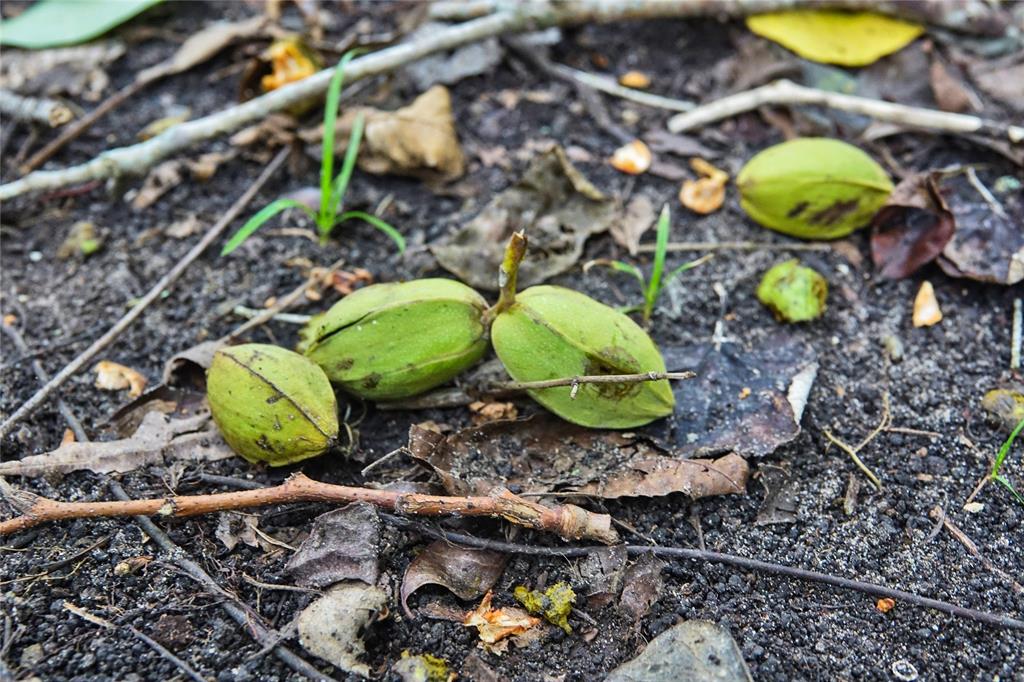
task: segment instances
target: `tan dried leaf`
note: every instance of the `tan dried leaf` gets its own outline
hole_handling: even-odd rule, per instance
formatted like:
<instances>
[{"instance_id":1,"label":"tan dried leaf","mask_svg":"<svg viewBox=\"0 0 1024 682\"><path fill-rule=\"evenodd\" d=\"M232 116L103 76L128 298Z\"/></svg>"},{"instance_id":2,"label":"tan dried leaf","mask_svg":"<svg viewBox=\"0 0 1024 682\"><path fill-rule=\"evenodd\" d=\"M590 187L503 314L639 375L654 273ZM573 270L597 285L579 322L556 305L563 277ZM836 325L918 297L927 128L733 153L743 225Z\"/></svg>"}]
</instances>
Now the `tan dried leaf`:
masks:
<instances>
[{"instance_id":1,"label":"tan dried leaf","mask_svg":"<svg viewBox=\"0 0 1024 682\"><path fill-rule=\"evenodd\" d=\"M637 254L641 236L653 225L657 215L652 201L646 195L638 194L629 201L625 208L623 215L611 225L609 231L615 242L626 248L631 255Z\"/></svg>"},{"instance_id":2,"label":"tan dried leaf","mask_svg":"<svg viewBox=\"0 0 1024 682\"><path fill-rule=\"evenodd\" d=\"M136 370L108 360L104 360L97 363L94 368L96 375L95 387L102 390L115 391L129 389L129 396L134 399L141 395L147 383L147 379Z\"/></svg>"},{"instance_id":3,"label":"tan dried leaf","mask_svg":"<svg viewBox=\"0 0 1024 682\"><path fill-rule=\"evenodd\" d=\"M483 598L480 604L475 610L468 612L463 624L468 627L476 627L481 641L486 644L494 644L507 637L521 634L541 623L540 619L529 615L526 611L514 607L491 609L492 593L488 592Z\"/></svg>"},{"instance_id":4,"label":"tan dried leaf","mask_svg":"<svg viewBox=\"0 0 1024 682\"><path fill-rule=\"evenodd\" d=\"M518 415L518 411L514 403L510 402L491 402L477 401L472 403L468 407L473 414L472 420L475 425L479 425L490 422L502 420L512 420L516 419Z\"/></svg>"}]
</instances>

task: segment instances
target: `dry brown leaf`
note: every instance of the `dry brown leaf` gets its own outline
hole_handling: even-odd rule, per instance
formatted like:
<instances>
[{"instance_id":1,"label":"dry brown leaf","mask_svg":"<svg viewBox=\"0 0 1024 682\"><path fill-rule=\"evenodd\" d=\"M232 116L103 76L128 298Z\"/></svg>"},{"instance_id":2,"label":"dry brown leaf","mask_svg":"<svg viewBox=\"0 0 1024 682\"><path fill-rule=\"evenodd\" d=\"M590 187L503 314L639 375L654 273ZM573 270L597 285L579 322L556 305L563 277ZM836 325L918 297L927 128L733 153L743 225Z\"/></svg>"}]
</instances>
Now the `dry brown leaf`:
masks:
<instances>
[{"instance_id":1,"label":"dry brown leaf","mask_svg":"<svg viewBox=\"0 0 1024 682\"><path fill-rule=\"evenodd\" d=\"M466 548L443 541L435 541L414 558L404 574L400 590L400 602L404 611L410 618L414 617L407 604L409 596L425 585L441 585L462 599L475 599L489 590L500 577L509 557L499 552Z\"/></svg>"},{"instance_id":2,"label":"dry brown leaf","mask_svg":"<svg viewBox=\"0 0 1024 682\"><path fill-rule=\"evenodd\" d=\"M914 327L918 327L931 326L940 322L943 318L932 284L926 280L922 284L914 300L913 313L913 323Z\"/></svg>"},{"instance_id":3,"label":"dry brown leaf","mask_svg":"<svg viewBox=\"0 0 1024 682\"><path fill-rule=\"evenodd\" d=\"M640 239L643 234L653 225L657 215L652 201L646 195L638 194L629 201L620 219L613 223L609 229L611 235L615 242L626 248L631 255L637 255Z\"/></svg>"},{"instance_id":4,"label":"dry brown leaf","mask_svg":"<svg viewBox=\"0 0 1024 682\"><path fill-rule=\"evenodd\" d=\"M652 154L647 145L642 140L633 140L614 151L609 163L616 169L622 172L633 175L643 174L650 168L652 161Z\"/></svg>"},{"instance_id":5,"label":"dry brown leaf","mask_svg":"<svg viewBox=\"0 0 1024 682\"><path fill-rule=\"evenodd\" d=\"M491 609L492 593L488 592L483 598L479 606L474 610L467 613L463 624L468 627L476 627L481 641L489 645L494 644L509 636L519 635L540 624L540 619L529 615L526 611L515 607L511 607L496 609Z\"/></svg>"},{"instance_id":6,"label":"dry brown leaf","mask_svg":"<svg viewBox=\"0 0 1024 682\"><path fill-rule=\"evenodd\" d=\"M104 41L81 46L41 50L4 50L3 58L0 62L0 88L12 89L22 95L41 96L61 96L82 97L88 101L98 101L110 81L103 68L120 58L126 51L124 44L118 41Z\"/></svg>"},{"instance_id":7,"label":"dry brown leaf","mask_svg":"<svg viewBox=\"0 0 1024 682\"><path fill-rule=\"evenodd\" d=\"M359 580L368 584L375 584L379 575L379 567L382 524L375 507L365 502L356 502L317 517L308 536L288 562L287 569L300 586L324 587L345 580Z\"/></svg>"},{"instance_id":8,"label":"dry brown leaf","mask_svg":"<svg viewBox=\"0 0 1024 682\"><path fill-rule=\"evenodd\" d=\"M230 143L234 146L244 147L259 143L271 148L289 145L295 140L296 135L295 130L297 123L293 116L283 113L272 113L258 123L240 130L229 138ZM316 134L318 140L322 132Z\"/></svg>"},{"instance_id":9,"label":"dry brown leaf","mask_svg":"<svg viewBox=\"0 0 1024 682\"><path fill-rule=\"evenodd\" d=\"M183 162L179 160L169 160L161 163L150 170L145 180L132 201L132 209L137 210L142 210L152 205L166 193L182 182L182 170Z\"/></svg>"},{"instance_id":10,"label":"dry brown leaf","mask_svg":"<svg viewBox=\"0 0 1024 682\"><path fill-rule=\"evenodd\" d=\"M190 213L184 217L175 221L163 229L163 233L167 236L176 239L184 239L195 234L201 229L202 225L195 213Z\"/></svg>"},{"instance_id":11,"label":"dry brown leaf","mask_svg":"<svg viewBox=\"0 0 1024 682\"><path fill-rule=\"evenodd\" d=\"M479 425L490 422L501 420L517 419L518 411L514 403L510 402L484 401L475 401L468 406L470 411L473 413L472 420L475 425Z\"/></svg>"},{"instance_id":12,"label":"dry brown leaf","mask_svg":"<svg viewBox=\"0 0 1024 682\"><path fill-rule=\"evenodd\" d=\"M703 177L695 181L691 180L686 180L681 187L679 195L680 202L686 207L695 212L702 214L709 214L717 210L723 205L725 196L725 186L729 178L728 174L700 158L693 158L690 163L691 167Z\"/></svg>"},{"instance_id":13,"label":"dry brown leaf","mask_svg":"<svg viewBox=\"0 0 1024 682\"><path fill-rule=\"evenodd\" d=\"M664 456L643 456L634 458L622 465L621 471L612 474L604 481L583 486L575 490L582 494L605 498L632 497L640 496L647 497L663 496L680 491L694 499L715 495L745 493L748 474L747 461L733 452L716 459L681 459Z\"/></svg>"},{"instance_id":14,"label":"dry brown leaf","mask_svg":"<svg viewBox=\"0 0 1024 682\"><path fill-rule=\"evenodd\" d=\"M129 397L134 398L141 396L147 383L147 379L136 370L108 360L104 360L97 363L94 368L96 374L95 387L106 391L117 391L129 389Z\"/></svg>"},{"instance_id":15,"label":"dry brown leaf","mask_svg":"<svg viewBox=\"0 0 1024 682\"><path fill-rule=\"evenodd\" d=\"M261 15L237 22L217 22L206 27L194 34L184 41L172 57L138 73L135 80L142 82L168 75L180 73L208 60L233 42L262 35L269 24L268 17Z\"/></svg>"},{"instance_id":16,"label":"dry brown leaf","mask_svg":"<svg viewBox=\"0 0 1024 682\"><path fill-rule=\"evenodd\" d=\"M963 112L973 109L971 94L960 80L954 76L941 60L934 57L930 69L929 76L931 88L936 102L940 109L951 112Z\"/></svg>"}]
</instances>

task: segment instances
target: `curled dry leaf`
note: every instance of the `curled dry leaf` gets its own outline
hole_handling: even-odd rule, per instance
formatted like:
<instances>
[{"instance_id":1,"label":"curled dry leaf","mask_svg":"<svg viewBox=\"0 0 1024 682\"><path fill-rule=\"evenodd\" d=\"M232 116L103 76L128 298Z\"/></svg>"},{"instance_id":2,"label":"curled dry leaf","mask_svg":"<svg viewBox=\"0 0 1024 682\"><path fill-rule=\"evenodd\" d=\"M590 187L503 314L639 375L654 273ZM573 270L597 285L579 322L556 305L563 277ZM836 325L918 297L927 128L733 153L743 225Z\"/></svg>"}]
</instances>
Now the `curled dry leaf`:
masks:
<instances>
[{"instance_id":1,"label":"curled dry leaf","mask_svg":"<svg viewBox=\"0 0 1024 682\"><path fill-rule=\"evenodd\" d=\"M913 323L914 327L922 327L935 325L942 320L943 316L938 303L932 284L928 281L924 281L921 286L915 298L913 308Z\"/></svg>"},{"instance_id":2,"label":"curled dry leaf","mask_svg":"<svg viewBox=\"0 0 1024 682\"><path fill-rule=\"evenodd\" d=\"M129 390L129 397L134 398L141 396L147 383L147 379L140 372L109 360L104 360L97 363L94 368L96 374L95 387L103 390L112 391Z\"/></svg>"},{"instance_id":3,"label":"curled dry leaf","mask_svg":"<svg viewBox=\"0 0 1024 682\"><path fill-rule=\"evenodd\" d=\"M490 422L502 420L516 419L518 415L518 411L514 403L510 402L482 401L477 401L468 405L469 409L473 414L472 418L474 425L479 425Z\"/></svg>"},{"instance_id":4,"label":"curled dry leaf","mask_svg":"<svg viewBox=\"0 0 1024 682\"><path fill-rule=\"evenodd\" d=\"M507 637L522 634L541 623L541 619L529 615L522 609L511 607L495 609L491 609L492 593L488 591L478 607L472 611L468 612L463 623L466 627L477 627L479 639L485 644L493 645Z\"/></svg>"},{"instance_id":5,"label":"curled dry leaf","mask_svg":"<svg viewBox=\"0 0 1024 682\"><path fill-rule=\"evenodd\" d=\"M370 668L358 659L365 653L365 645L362 639L363 631L376 620L377 614L387 609L388 594L380 588L359 583L342 583L334 586L323 596L304 609L296 619L300 643L306 651L348 672L370 678Z\"/></svg>"},{"instance_id":6,"label":"curled dry leaf","mask_svg":"<svg viewBox=\"0 0 1024 682\"><path fill-rule=\"evenodd\" d=\"M779 523L791 523L797 521L796 488L796 483L788 470L782 467L771 465L762 465L755 476L765 489L765 496L756 518L756 525L767 525Z\"/></svg>"},{"instance_id":7,"label":"curled dry leaf","mask_svg":"<svg viewBox=\"0 0 1024 682\"><path fill-rule=\"evenodd\" d=\"M0 64L0 88L6 88L27 96L59 96L82 97L88 101L97 101L109 84L109 78L103 69L126 53L125 45L119 41L103 41L81 46L40 50L4 50L4 57Z\"/></svg>"},{"instance_id":8,"label":"curled dry leaf","mask_svg":"<svg viewBox=\"0 0 1024 682\"><path fill-rule=\"evenodd\" d=\"M271 64L271 73L264 76L261 80L261 87L266 92L276 89L284 85L304 79L320 70L321 64L316 54L306 46L300 38L295 35L273 41L267 51L267 56Z\"/></svg>"},{"instance_id":9,"label":"curled dry leaf","mask_svg":"<svg viewBox=\"0 0 1024 682\"><path fill-rule=\"evenodd\" d=\"M638 194L630 200L620 218L611 225L609 231L615 242L627 249L631 255L637 255L641 236L653 225L657 215L653 203L650 198L642 194Z\"/></svg>"},{"instance_id":10,"label":"curled dry leaf","mask_svg":"<svg viewBox=\"0 0 1024 682\"><path fill-rule=\"evenodd\" d=\"M693 170L703 177L695 181L687 179L682 185L679 195L680 202L687 208L697 213L708 214L718 210L723 204L725 196L725 187L729 177L727 173L717 168L701 158L692 158L690 164Z\"/></svg>"},{"instance_id":11,"label":"curled dry leaf","mask_svg":"<svg viewBox=\"0 0 1024 682\"><path fill-rule=\"evenodd\" d=\"M936 258L943 250L953 236L955 229L954 219L939 191L937 173L915 173L903 180L895 189L887 202L872 219L871 252L873 262L883 277L895 279L905 278Z\"/></svg>"},{"instance_id":12,"label":"curled dry leaf","mask_svg":"<svg viewBox=\"0 0 1024 682\"><path fill-rule=\"evenodd\" d=\"M209 25L192 35L184 41L172 57L138 73L136 77L136 81L146 81L165 76L180 73L206 61L234 42L259 36L264 33L270 22L266 15L259 15L237 22L217 22Z\"/></svg>"},{"instance_id":13,"label":"curled dry leaf","mask_svg":"<svg viewBox=\"0 0 1024 682\"><path fill-rule=\"evenodd\" d=\"M154 464L164 465L174 461L213 461L233 456L232 452L213 425L208 414L203 413L178 420L156 410L146 413L132 437L109 441L74 442L65 444L53 451L26 457L20 460L0 463L0 475L36 476L67 473L72 471L87 470L99 473L126 472Z\"/></svg>"},{"instance_id":14,"label":"curled dry leaf","mask_svg":"<svg viewBox=\"0 0 1024 682\"><path fill-rule=\"evenodd\" d=\"M566 271L576 264L582 254L585 241L590 236L607 230L617 219L619 210L615 202L604 195L575 168L560 147L555 146L542 153L514 185L497 196L474 218L430 248L442 266L476 289L493 290L497 288L497 273L509 237L516 230L525 230L530 243L531 253L521 266L518 276L520 287L527 287Z\"/></svg>"},{"instance_id":15,"label":"curled dry leaf","mask_svg":"<svg viewBox=\"0 0 1024 682\"><path fill-rule=\"evenodd\" d=\"M637 139L618 148L613 154L609 162L616 169L624 173L635 175L643 174L650 168L653 158L649 147L641 140Z\"/></svg>"},{"instance_id":16,"label":"curled dry leaf","mask_svg":"<svg viewBox=\"0 0 1024 682\"><path fill-rule=\"evenodd\" d=\"M663 583L661 572L666 563L650 553L640 555L632 565L627 569L624 581L624 585L619 602L619 608L627 614L637 624L645 617L661 594Z\"/></svg>"},{"instance_id":17,"label":"curled dry leaf","mask_svg":"<svg viewBox=\"0 0 1024 682\"><path fill-rule=\"evenodd\" d=\"M462 599L475 599L488 591L500 577L508 560L507 555L495 551L464 548L442 541L435 541L414 558L405 572L400 590L401 607L409 617L413 617L407 602L409 596L425 585L439 585L446 588Z\"/></svg>"},{"instance_id":18,"label":"curled dry leaf","mask_svg":"<svg viewBox=\"0 0 1024 682\"><path fill-rule=\"evenodd\" d=\"M322 587L344 580L358 580L371 585L376 583L379 576L380 541L382 525L375 506L362 502L356 502L339 509L323 514L316 518L309 535L288 562L287 569L296 579L297 584L304 586Z\"/></svg>"},{"instance_id":19,"label":"curled dry leaf","mask_svg":"<svg viewBox=\"0 0 1024 682\"><path fill-rule=\"evenodd\" d=\"M141 187L132 200L132 208L138 211L149 207L159 200L162 196L182 182L182 161L175 159L162 162L151 169L147 175Z\"/></svg>"}]
</instances>

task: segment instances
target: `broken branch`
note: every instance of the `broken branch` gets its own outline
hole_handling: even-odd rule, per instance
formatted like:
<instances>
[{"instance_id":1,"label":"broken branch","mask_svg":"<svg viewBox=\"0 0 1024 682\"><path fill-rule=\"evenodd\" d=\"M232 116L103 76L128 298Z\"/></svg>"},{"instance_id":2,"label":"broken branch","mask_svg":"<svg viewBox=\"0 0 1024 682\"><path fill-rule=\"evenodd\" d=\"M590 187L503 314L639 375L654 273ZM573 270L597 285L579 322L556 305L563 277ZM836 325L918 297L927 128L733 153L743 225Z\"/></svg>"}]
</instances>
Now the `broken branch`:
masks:
<instances>
[{"instance_id":1,"label":"broken branch","mask_svg":"<svg viewBox=\"0 0 1024 682\"><path fill-rule=\"evenodd\" d=\"M608 515L592 513L574 505L545 506L519 497L506 490L500 490L488 496L457 497L406 493L330 484L315 481L298 472L279 486L215 494L120 501L82 502L61 502L16 489L0 479L0 491L22 515L0 522L0 537L22 531L48 521L75 519L155 515L179 517L279 504L302 502L346 503L363 501L398 513L433 516L484 516L504 519L515 524L542 531L555 533L567 540L589 539L611 544L619 540Z\"/></svg>"},{"instance_id":2,"label":"broken branch","mask_svg":"<svg viewBox=\"0 0 1024 682\"><path fill-rule=\"evenodd\" d=\"M1000 123L975 116L897 104L869 98L821 90L799 85L785 78L773 83L718 99L671 118L666 126L672 133L679 133L702 127L711 123L768 105L816 105L863 115L876 119L918 128L932 129L961 134L985 134L997 137L1004 137L1014 144L1024 141L1024 127Z\"/></svg>"}]
</instances>

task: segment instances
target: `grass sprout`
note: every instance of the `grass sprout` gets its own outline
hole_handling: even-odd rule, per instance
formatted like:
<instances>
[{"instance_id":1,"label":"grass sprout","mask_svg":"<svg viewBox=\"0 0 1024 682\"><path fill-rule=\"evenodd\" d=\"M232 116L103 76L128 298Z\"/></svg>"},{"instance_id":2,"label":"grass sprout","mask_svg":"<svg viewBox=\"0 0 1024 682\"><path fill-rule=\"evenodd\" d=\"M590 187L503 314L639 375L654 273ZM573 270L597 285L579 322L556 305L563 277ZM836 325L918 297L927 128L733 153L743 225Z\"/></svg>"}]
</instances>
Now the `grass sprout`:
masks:
<instances>
[{"instance_id":1,"label":"grass sprout","mask_svg":"<svg viewBox=\"0 0 1024 682\"><path fill-rule=\"evenodd\" d=\"M360 211L342 211L344 198L354 170L365 125L365 117L361 114L357 116L354 122L340 172L334 177L334 152L335 130L341 90L344 80L344 68L359 51L351 51L342 56L334 72L327 93L324 118L320 176L320 203L317 212L296 199L280 198L267 205L255 214L230 238L221 251L222 256L229 254L237 248L269 220L283 211L294 208L300 210L316 223L321 245L326 243L334 227L349 220L362 220L384 233L396 243L400 253L405 250L405 240L396 228L376 216Z\"/></svg>"},{"instance_id":2,"label":"grass sprout","mask_svg":"<svg viewBox=\"0 0 1024 682\"><path fill-rule=\"evenodd\" d=\"M639 284L644 300L643 305L627 308L627 312L641 311L644 325L648 325L657 302L664 288L683 273L712 259L714 254L708 254L678 266L665 275L665 264L668 246L671 220L669 206L666 204L661 211L656 228L656 245L654 253L654 260L649 281L638 266L621 261L609 259L598 259L590 261L584 265L584 272L588 272L593 267L598 266L607 267L615 271L629 275L635 278Z\"/></svg>"},{"instance_id":3,"label":"grass sprout","mask_svg":"<svg viewBox=\"0 0 1024 682\"><path fill-rule=\"evenodd\" d=\"M990 476L991 480L998 482L1006 488L1016 499L1020 503L1024 506L1024 497L1014 487L1006 476L1001 473L1001 469L1015 442L1018 436L1024 429L1024 418L1016 426L1010 435L1001 447L993 464Z\"/></svg>"}]
</instances>

